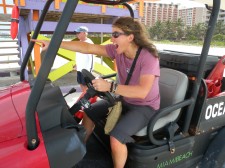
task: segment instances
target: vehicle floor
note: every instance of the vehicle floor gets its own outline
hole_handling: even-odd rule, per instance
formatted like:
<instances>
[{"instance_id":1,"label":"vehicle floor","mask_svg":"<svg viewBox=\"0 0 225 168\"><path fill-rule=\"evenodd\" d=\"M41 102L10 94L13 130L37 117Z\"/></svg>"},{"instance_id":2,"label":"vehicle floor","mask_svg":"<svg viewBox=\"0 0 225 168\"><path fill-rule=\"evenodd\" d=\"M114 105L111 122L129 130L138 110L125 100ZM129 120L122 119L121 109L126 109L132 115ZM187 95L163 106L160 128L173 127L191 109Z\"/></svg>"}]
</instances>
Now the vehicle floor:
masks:
<instances>
[{"instance_id":1,"label":"vehicle floor","mask_svg":"<svg viewBox=\"0 0 225 168\"><path fill-rule=\"evenodd\" d=\"M87 152L83 159L76 165L72 168L112 168L113 166L110 152L103 146L97 138L95 134L92 134L88 140L87 143L86 148L87 146Z\"/></svg>"}]
</instances>

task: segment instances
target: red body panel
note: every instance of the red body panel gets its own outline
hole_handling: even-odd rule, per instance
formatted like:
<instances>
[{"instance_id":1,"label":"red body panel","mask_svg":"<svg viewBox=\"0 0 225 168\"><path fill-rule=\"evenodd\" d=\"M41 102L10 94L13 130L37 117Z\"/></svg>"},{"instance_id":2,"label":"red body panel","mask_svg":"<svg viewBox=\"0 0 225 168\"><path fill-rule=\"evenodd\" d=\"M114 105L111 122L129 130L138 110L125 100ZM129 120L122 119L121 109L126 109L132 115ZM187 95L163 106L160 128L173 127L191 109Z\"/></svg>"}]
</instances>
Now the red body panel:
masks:
<instances>
[{"instance_id":1,"label":"red body panel","mask_svg":"<svg viewBox=\"0 0 225 168\"><path fill-rule=\"evenodd\" d=\"M2 90L0 90L0 111L0 143L5 141L14 139L21 136L22 129L22 125L14 106L12 100L11 93L11 87L9 87Z\"/></svg>"},{"instance_id":2,"label":"red body panel","mask_svg":"<svg viewBox=\"0 0 225 168\"><path fill-rule=\"evenodd\" d=\"M42 135L39 133L38 135L40 139L40 142L39 147L32 151L28 150L27 147L26 143L27 141L27 137L25 136L12 140L1 143L0 144L0 167L9 168L46 168L50 167L49 164L45 148L43 141Z\"/></svg>"},{"instance_id":3,"label":"red body panel","mask_svg":"<svg viewBox=\"0 0 225 168\"><path fill-rule=\"evenodd\" d=\"M0 106L1 110L0 115L1 120L0 121L0 167L27 168L41 167L45 168L46 167L50 167L49 164L47 155L42 135L40 129L39 123L37 120L38 135L40 142L39 146L35 150L31 151L27 149L27 140L25 122L25 115L28 98L30 94L30 86L28 82L24 81L9 87L0 90Z\"/></svg>"},{"instance_id":4,"label":"red body panel","mask_svg":"<svg viewBox=\"0 0 225 168\"><path fill-rule=\"evenodd\" d=\"M11 95L12 93L12 100L19 117L21 121L23 129L21 134L24 135L26 135L25 117L26 109L27 102L30 94L30 86L28 82L24 81L25 82L21 82L15 85L13 85ZM38 132L40 132L39 125L37 125ZM39 124L38 120L36 123Z\"/></svg>"}]
</instances>

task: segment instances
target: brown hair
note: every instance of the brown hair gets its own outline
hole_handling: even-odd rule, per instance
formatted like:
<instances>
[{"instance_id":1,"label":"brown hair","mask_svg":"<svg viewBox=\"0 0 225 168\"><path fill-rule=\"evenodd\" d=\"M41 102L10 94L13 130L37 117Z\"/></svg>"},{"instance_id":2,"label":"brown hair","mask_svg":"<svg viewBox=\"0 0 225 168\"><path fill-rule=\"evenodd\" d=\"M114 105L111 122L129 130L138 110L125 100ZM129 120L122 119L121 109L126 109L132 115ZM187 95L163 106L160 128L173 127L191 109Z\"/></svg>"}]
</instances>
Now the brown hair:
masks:
<instances>
[{"instance_id":1,"label":"brown hair","mask_svg":"<svg viewBox=\"0 0 225 168\"><path fill-rule=\"evenodd\" d=\"M138 46L145 48L156 57L159 57L158 54L157 50L155 46L150 40L149 35L146 29L143 24L142 24L137 20L131 17L121 17L114 21L114 22L112 26L115 27L120 28L124 33L128 35L133 34L134 36L134 43Z\"/></svg>"}]
</instances>

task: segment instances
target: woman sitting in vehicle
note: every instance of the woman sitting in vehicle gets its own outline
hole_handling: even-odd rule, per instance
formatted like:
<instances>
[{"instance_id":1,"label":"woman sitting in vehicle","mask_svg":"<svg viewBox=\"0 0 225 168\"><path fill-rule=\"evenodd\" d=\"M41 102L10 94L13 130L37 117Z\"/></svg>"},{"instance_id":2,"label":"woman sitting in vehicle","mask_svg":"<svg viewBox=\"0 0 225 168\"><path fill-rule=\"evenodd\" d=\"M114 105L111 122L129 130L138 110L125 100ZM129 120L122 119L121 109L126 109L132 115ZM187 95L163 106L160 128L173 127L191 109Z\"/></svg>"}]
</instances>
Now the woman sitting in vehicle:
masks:
<instances>
[{"instance_id":1,"label":"woman sitting in vehicle","mask_svg":"<svg viewBox=\"0 0 225 168\"><path fill-rule=\"evenodd\" d=\"M159 108L160 104L159 85L160 68L158 54L155 46L149 41L147 32L144 26L138 21L130 17L120 17L112 24L112 39L111 37L112 44L104 45L91 44L78 41L61 42L61 47L65 49L83 53L99 55L110 58L116 61L119 79L120 83L116 84L113 84L101 78L95 79L92 81L94 88L98 91L103 92L110 91L123 97L122 103L123 107L122 115L116 125L109 134L113 160L114 168L123 168L126 162L127 156L127 148L126 143L134 142L133 135L148 124L150 119ZM99 121L107 117L109 104L106 100L100 100L93 104L91 109L84 109L85 113L83 121L83 124L87 131L86 141L92 132L94 127L94 123ZM138 50L141 50L128 85L124 85L135 57ZM32 41L43 43L43 50L47 49L50 41L34 40Z\"/></svg>"}]
</instances>

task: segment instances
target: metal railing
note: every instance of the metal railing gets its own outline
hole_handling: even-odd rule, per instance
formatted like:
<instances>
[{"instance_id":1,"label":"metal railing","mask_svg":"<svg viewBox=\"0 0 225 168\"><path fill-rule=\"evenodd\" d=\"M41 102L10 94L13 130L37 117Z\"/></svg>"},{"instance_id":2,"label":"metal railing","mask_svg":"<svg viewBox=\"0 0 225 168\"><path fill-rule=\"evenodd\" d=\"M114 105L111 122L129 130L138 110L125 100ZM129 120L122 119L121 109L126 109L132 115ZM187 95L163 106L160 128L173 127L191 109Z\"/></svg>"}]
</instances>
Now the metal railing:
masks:
<instances>
[{"instance_id":1,"label":"metal railing","mask_svg":"<svg viewBox=\"0 0 225 168\"><path fill-rule=\"evenodd\" d=\"M20 60L20 56L19 47L17 43L17 39L13 40L11 39L10 34L10 22L2 22L0 25L1 26L0 30L2 33L2 31L6 32L3 34L3 33L1 34L0 45L0 76L14 76L18 74L20 70L20 64L19 66Z\"/></svg>"}]
</instances>

